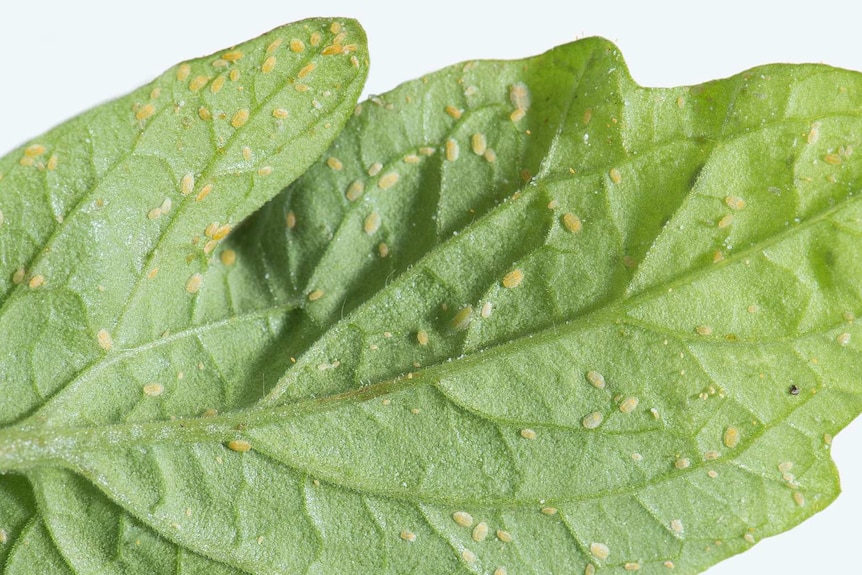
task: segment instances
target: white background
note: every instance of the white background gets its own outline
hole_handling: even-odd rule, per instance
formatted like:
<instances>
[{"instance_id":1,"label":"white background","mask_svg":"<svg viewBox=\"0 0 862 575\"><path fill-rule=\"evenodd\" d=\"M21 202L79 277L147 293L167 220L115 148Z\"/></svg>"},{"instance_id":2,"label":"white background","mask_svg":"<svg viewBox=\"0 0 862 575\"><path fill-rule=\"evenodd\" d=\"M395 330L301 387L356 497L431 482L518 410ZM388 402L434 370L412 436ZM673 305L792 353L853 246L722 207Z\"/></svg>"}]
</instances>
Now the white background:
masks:
<instances>
[{"instance_id":1,"label":"white background","mask_svg":"<svg viewBox=\"0 0 862 575\"><path fill-rule=\"evenodd\" d=\"M665 86L691 84L731 75L755 65L772 62L821 62L862 71L862 10L850 2L775 3L771 10L751 0L744 2L665 2L592 2L529 0L517 3L495 2L488 9L468 0L391 1L388 8L383 2L339 1L276 1L192 2L154 0L132 3L88 0L28 2L21 0L2 5L0 20L0 154L93 105L126 93L181 60L209 53L260 34L281 24L312 16L348 16L358 18L368 31L372 63L365 94L384 92L403 81L459 61L476 58L521 58L584 36L601 35L619 44L635 80L644 85ZM852 453L862 453L862 419L835 439L833 453L842 472L844 492L833 506L790 532L759 543L751 550L711 568L708 575L739 575L835 573L859 573L858 519L862 506L862 461Z\"/></svg>"}]
</instances>

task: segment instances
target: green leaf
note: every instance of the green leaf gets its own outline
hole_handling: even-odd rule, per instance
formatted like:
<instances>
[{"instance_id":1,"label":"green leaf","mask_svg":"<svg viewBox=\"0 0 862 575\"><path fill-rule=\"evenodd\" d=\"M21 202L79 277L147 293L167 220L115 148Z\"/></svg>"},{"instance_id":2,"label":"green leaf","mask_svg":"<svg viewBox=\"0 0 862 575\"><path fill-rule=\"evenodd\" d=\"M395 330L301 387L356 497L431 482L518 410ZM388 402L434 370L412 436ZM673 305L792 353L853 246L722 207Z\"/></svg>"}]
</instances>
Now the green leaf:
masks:
<instances>
[{"instance_id":1,"label":"green leaf","mask_svg":"<svg viewBox=\"0 0 862 575\"><path fill-rule=\"evenodd\" d=\"M634 84L614 46L590 38L520 62L472 62L443 70L364 103L321 161L232 235L206 274L190 326L102 362L0 433L0 468L16 470L30 482L38 516L19 513L17 536L83 572L137 572L147 563L160 571L288 572L503 573L670 572L695 573L803 520L833 501L839 485L829 454L830 438L862 410L856 365L861 334L853 318L862 311L859 185L859 74L820 66L767 66L730 79L689 88L648 90ZM141 387L152 381L164 384L164 394L145 398Z\"/></svg>"},{"instance_id":2,"label":"green leaf","mask_svg":"<svg viewBox=\"0 0 862 575\"><path fill-rule=\"evenodd\" d=\"M253 347L229 344L232 337L255 333L258 343L266 340L271 326L265 317L230 323L231 311L223 308L215 318L200 311L215 293L230 294L229 286L219 284L212 271L230 263L213 252L234 227L306 170L332 142L352 112L368 71L365 33L354 20L313 19L278 28L261 37L214 55L182 63L141 89L73 119L0 159L0 331L2 338L0 425L7 429L84 429L121 421L154 421L200 414L200 402L238 406L250 401L235 379L254 384L241 360ZM174 545L110 501L91 484L31 460L27 476L5 475L0 483L0 561L8 573L169 571L178 567L211 573L235 571ZM2 442L3 458L17 459L16 445Z\"/></svg>"}]
</instances>

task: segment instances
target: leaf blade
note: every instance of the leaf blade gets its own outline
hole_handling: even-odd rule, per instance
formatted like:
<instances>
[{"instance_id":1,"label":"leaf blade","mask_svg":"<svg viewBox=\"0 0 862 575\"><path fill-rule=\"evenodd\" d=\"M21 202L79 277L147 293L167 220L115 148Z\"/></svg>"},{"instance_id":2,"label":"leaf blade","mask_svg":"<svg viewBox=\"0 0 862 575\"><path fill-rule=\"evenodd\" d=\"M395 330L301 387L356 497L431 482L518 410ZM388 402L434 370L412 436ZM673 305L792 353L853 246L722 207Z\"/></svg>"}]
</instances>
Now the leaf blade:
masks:
<instances>
[{"instance_id":1,"label":"leaf blade","mask_svg":"<svg viewBox=\"0 0 862 575\"><path fill-rule=\"evenodd\" d=\"M586 565L664 572L670 560L678 572L694 573L806 518L833 500L838 487L824 434L833 434L860 411L860 391L851 377L858 329L842 313L860 303L854 224L856 163L844 154L840 173L823 155L856 139L856 119L839 100L825 112L815 90L796 100L784 131L765 126L761 90L782 97L784 85L824 74L850 90L858 89L859 75L817 67L772 67L695 89L648 91L633 85L613 47L593 39L523 63L475 63L428 78L430 97L415 108L395 105L424 91L417 82L367 105L380 116L356 119L324 159L230 244L245 256L266 232L281 238L289 257L275 247L245 268L264 275L268 257L287 266L291 289L249 309L301 296L304 300L279 338L287 375L260 403L248 409L165 425L157 419L86 431L66 462L156 531L185 547L230 556L235 533L247 547L271 522L272 508L286 510L294 520L296 548L268 547L257 557L243 556L256 569L292 568L326 571L328 559L349 557L373 570L440 572L510 569L582 573ZM746 144L784 147L751 162L778 174L790 150L798 168L823 176L792 207L804 223L784 228L762 218L772 191L748 175L736 183L748 205L728 200L724 177ZM214 477L212 461L232 470L202 507L241 495L250 513L213 543L212 525L195 513L182 534L168 529L199 484ZM465 84L489 91L496 114L476 114L488 146L501 141L495 162L473 151L474 117L457 106ZM530 109L510 93L524 67L566 77L570 91L529 79ZM481 192L473 196L476 166L467 160L506 164L508 172L486 174ZM811 144L799 133L832 112L843 116ZM714 230L740 234L742 244L714 263L711 251L725 238ZM477 522L511 533L512 543L473 533ZM133 470L149 468L172 478L161 489ZM425 172L410 173L425 144L435 148ZM359 177L366 181L361 201L343 197ZM216 443L247 440L252 450L240 454ZM468 529L452 516L461 510L476 519ZM730 231L718 224L730 209L735 217ZM583 425L591 413L603 414L597 427ZM398 182L380 186L387 174L397 167ZM423 243L411 245L414 217ZM591 371L602 373L603 387L590 382ZM789 381L804 391L797 397L788 392ZM203 475L182 473L194 463ZM375 210L381 224L365 225ZM136 453L142 440L153 453ZM753 297L762 310L748 312ZM380 240L391 248L382 258Z\"/></svg>"}]
</instances>

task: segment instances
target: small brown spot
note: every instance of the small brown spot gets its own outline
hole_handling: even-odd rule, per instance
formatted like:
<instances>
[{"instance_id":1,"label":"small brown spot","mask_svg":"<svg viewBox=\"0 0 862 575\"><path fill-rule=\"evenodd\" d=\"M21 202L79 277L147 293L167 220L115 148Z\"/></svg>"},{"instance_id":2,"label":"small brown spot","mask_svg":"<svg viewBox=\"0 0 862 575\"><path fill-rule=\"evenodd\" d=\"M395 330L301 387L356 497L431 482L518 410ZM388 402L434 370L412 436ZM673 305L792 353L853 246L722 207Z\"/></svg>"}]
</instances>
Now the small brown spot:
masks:
<instances>
[{"instance_id":1,"label":"small brown spot","mask_svg":"<svg viewBox=\"0 0 862 575\"><path fill-rule=\"evenodd\" d=\"M298 39L292 39L289 44L289 48L292 52L296 53L300 53L305 50L305 46L303 41Z\"/></svg>"},{"instance_id":2,"label":"small brown spot","mask_svg":"<svg viewBox=\"0 0 862 575\"><path fill-rule=\"evenodd\" d=\"M212 235L212 239L219 241L225 238L229 234L233 227L229 224L224 224L213 231Z\"/></svg>"},{"instance_id":3,"label":"small brown spot","mask_svg":"<svg viewBox=\"0 0 862 575\"><path fill-rule=\"evenodd\" d=\"M287 212L285 216L285 221L287 229L293 230L296 227L297 219L295 214L292 210Z\"/></svg>"},{"instance_id":4,"label":"small brown spot","mask_svg":"<svg viewBox=\"0 0 862 575\"><path fill-rule=\"evenodd\" d=\"M144 385L142 389L144 394L151 397L156 397L162 395L164 392L164 387L162 384L155 382Z\"/></svg>"},{"instance_id":5,"label":"small brown spot","mask_svg":"<svg viewBox=\"0 0 862 575\"><path fill-rule=\"evenodd\" d=\"M151 103L147 103L136 111L135 116L137 120L142 121L152 116L155 112L155 107Z\"/></svg>"},{"instance_id":6,"label":"small brown spot","mask_svg":"<svg viewBox=\"0 0 862 575\"><path fill-rule=\"evenodd\" d=\"M189 84L189 90L193 92L197 91L204 87L209 81L209 76L199 75L192 79Z\"/></svg>"},{"instance_id":7,"label":"small brown spot","mask_svg":"<svg viewBox=\"0 0 862 575\"><path fill-rule=\"evenodd\" d=\"M220 255L220 259L222 263L227 266L232 266L236 262L237 256L236 252L231 249L225 249Z\"/></svg>"},{"instance_id":8,"label":"small brown spot","mask_svg":"<svg viewBox=\"0 0 862 575\"><path fill-rule=\"evenodd\" d=\"M301 79L307 77L312 72L316 69L316 65L313 61L305 66L298 72L297 76Z\"/></svg>"},{"instance_id":9,"label":"small brown spot","mask_svg":"<svg viewBox=\"0 0 862 575\"><path fill-rule=\"evenodd\" d=\"M269 56L263 63L261 67L261 71L266 74L267 74L273 71L277 63L277 60L275 56Z\"/></svg>"},{"instance_id":10,"label":"small brown spot","mask_svg":"<svg viewBox=\"0 0 862 575\"><path fill-rule=\"evenodd\" d=\"M324 294L324 290L316 289L309 293L307 297L308 297L308 301L313 302L318 300L322 298Z\"/></svg>"},{"instance_id":11,"label":"small brown spot","mask_svg":"<svg viewBox=\"0 0 862 575\"><path fill-rule=\"evenodd\" d=\"M383 168L383 164L379 162L375 162L370 165L367 171L368 175L372 177L376 176Z\"/></svg>"},{"instance_id":12,"label":"small brown spot","mask_svg":"<svg viewBox=\"0 0 862 575\"><path fill-rule=\"evenodd\" d=\"M621 402L619 406L619 410L624 413L630 413L636 409L638 405L639 401L637 397L627 397Z\"/></svg>"},{"instance_id":13,"label":"small brown spot","mask_svg":"<svg viewBox=\"0 0 862 575\"><path fill-rule=\"evenodd\" d=\"M113 341L110 333L106 329L101 329L97 334L97 340L99 345L103 350L108 351L112 350L113 345Z\"/></svg>"},{"instance_id":14,"label":"small brown spot","mask_svg":"<svg viewBox=\"0 0 862 575\"><path fill-rule=\"evenodd\" d=\"M40 144L32 144L25 149L24 152L25 157L34 158L38 157L42 155L46 152L45 146Z\"/></svg>"},{"instance_id":15,"label":"small brown spot","mask_svg":"<svg viewBox=\"0 0 862 575\"><path fill-rule=\"evenodd\" d=\"M463 527L471 527L473 524L473 517L468 513L464 511L458 511L452 514L453 520L459 525Z\"/></svg>"},{"instance_id":16,"label":"small brown spot","mask_svg":"<svg viewBox=\"0 0 862 575\"><path fill-rule=\"evenodd\" d=\"M472 532L472 539L477 542L481 542L485 540L488 534L489 530L488 525L484 522L479 522L475 527Z\"/></svg>"},{"instance_id":17,"label":"small brown spot","mask_svg":"<svg viewBox=\"0 0 862 575\"><path fill-rule=\"evenodd\" d=\"M458 142L452 139L447 139L445 146L445 152L446 160L451 161L456 161L459 156L459 147Z\"/></svg>"},{"instance_id":18,"label":"small brown spot","mask_svg":"<svg viewBox=\"0 0 862 575\"><path fill-rule=\"evenodd\" d=\"M593 556L601 561L605 560L609 557L610 551L607 545L600 543L595 543L595 542L590 545L590 552Z\"/></svg>"},{"instance_id":19,"label":"small brown spot","mask_svg":"<svg viewBox=\"0 0 862 575\"><path fill-rule=\"evenodd\" d=\"M740 434L739 430L735 427L731 426L726 429L723 436L723 442L726 447L731 448L735 448L739 444L740 438Z\"/></svg>"},{"instance_id":20,"label":"small brown spot","mask_svg":"<svg viewBox=\"0 0 862 575\"><path fill-rule=\"evenodd\" d=\"M821 125L821 122L813 122L809 131L807 135L807 141L809 144L813 144L817 142L819 138L819 129Z\"/></svg>"},{"instance_id":21,"label":"small brown spot","mask_svg":"<svg viewBox=\"0 0 862 575\"><path fill-rule=\"evenodd\" d=\"M569 232L576 233L580 232L582 229L582 224L581 220L577 216L572 213L567 213L563 215L562 220L564 225Z\"/></svg>"},{"instance_id":22,"label":"small brown spot","mask_svg":"<svg viewBox=\"0 0 862 575\"><path fill-rule=\"evenodd\" d=\"M379 214L375 211L370 213L365 219L363 224L363 228L364 232L368 235L372 235L378 231L381 225L381 218Z\"/></svg>"},{"instance_id":23,"label":"small brown spot","mask_svg":"<svg viewBox=\"0 0 862 575\"><path fill-rule=\"evenodd\" d=\"M824 161L828 164L835 166L842 164L842 159L840 155L835 153L831 153L824 156Z\"/></svg>"},{"instance_id":24,"label":"small brown spot","mask_svg":"<svg viewBox=\"0 0 862 575\"><path fill-rule=\"evenodd\" d=\"M201 201L207 197L211 193L213 189L213 184L206 184L199 192L195 198L196 201Z\"/></svg>"},{"instance_id":25,"label":"small brown spot","mask_svg":"<svg viewBox=\"0 0 862 575\"><path fill-rule=\"evenodd\" d=\"M186 283L185 288L188 293L193 294L197 293L200 289L203 281L203 276L199 273L195 273L189 277Z\"/></svg>"},{"instance_id":26,"label":"small brown spot","mask_svg":"<svg viewBox=\"0 0 862 575\"><path fill-rule=\"evenodd\" d=\"M460 309L453 318L452 323L453 328L458 331L466 329L472 321L473 307L468 305Z\"/></svg>"},{"instance_id":27,"label":"small brown spot","mask_svg":"<svg viewBox=\"0 0 862 575\"><path fill-rule=\"evenodd\" d=\"M588 371L586 374L586 378L588 382L596 388L600 389L604 389L606 385L606 381L603 375L596 371Z\"/></svg>"},{"instance_id":28,"label":"small brown spot","mask_svg":"<svg viewBox=\"0 0 862 575\"><path fill-rule=\"evenodd\" d=\"M746 206L746 202L743 198L736 196L728 195L730 196L725 197L725 204L732 209L738 211L744 209Z\"/></svg>"},{"instance_id":29,"label":"small brown spot","mask_svg":"<svg viewBox=\"0 0 862 575\"><path fill-rule=\"evenodd\" d=\"M176 77L177 81L185 81L188 77L190 73L191 69L190 65L186 63L179 65L177 70Z\"/></svg>"},{"instance_id":30,"label":"small brown spot","mask_svg":"<svg viewBox=\"0 0 862 575\"><path fill-rule=\"evenodd\" d=\"M407 542L413 542L416 540L416 536L413 532L406 530L402 531L401 530L400 537L401 539Z\"/></svg>"},{"instance_id":31,"label":"small brown spot","mask_svg":"<svg viewBox=\"0 0 862 575\"><path fill-rule=\"evenodd\" d=\"M336 171L341 171L343 168L343 163L337 158L331 155L326 161L327 166Z\"/></svg>"},{"instance_id":32,"label":"small brown spot","mask_svg":"<svg viewBox=\"0 0 862 575\"><path fill-rule=\"evenodd\" d=\"M528 110L531 104L531 100L528 87L523 82L518 82L509 87L509 98L512 106L517 109Z\"/></svg>"},{"instance_id":33,"label":"small brown spot","mask_svg":"<svg viewBox=\"0 0 862 575\"><path fill-rule=\"evenodd\" d=\"M487 149L487 143L485 135L481 133L474 133L471 137L471 147L473 152L477 155L483 156Z\"/></svg>"},{"instance_id":34,"label":"small brown spot","mask_svg":"<svg viewBox=\"0 0 862 575\"><path fill-rule=\"evenodd\" d=\"M211 93L216 94L221 90L224 85L226 81L226 77L224 75L220 75L214 80L210 86Z\"/></svg>"},{"instance_id":35,"label":"small brown spot","mask_svg":"<svg viewBox=\"0 0 862 575\"><path fill-rule=\"evenodd\" d=\"M603 420L603 416L601 412L596 411L590 413L583 418L582 423L583 427L587 429L594 429L600 426Z\"/></svg>"},{"instance_id":36,"label":"small brown spot","mask_svg":"<svg viewBox=\"0 0 862 575\"><path fill-rule=\"evenodd\" d=\"M267 46L266 51L267 54L271 54L273 52L279 47L280 47L282 43L282 39L278 38L274 40Z\"/></svg>"},{"instance_id":37,"label":"small brown spot","mask_svg":"<svg viewBox=\"0 0 862 575\"><path fill-rule=\"evenodd\" d=\"M238 129L245 125L249 118L249 109L239 109L234 115L231 120L231 124L234 128Z\"/></svg>"},{"instance_id":38,"label":"small brown spot","mask_svg":"<svg viewBox=\"0 0 862 575\"><path fill-rule=\"evenodd\" d=\"M236 452L247 452L251 450L251 445L248 441L244 440L232 440L227 443L227 447L232 450Z\"/></svg>"},{"instance_id":39,"label":"small brown spot","mask_svg":"<svg viewBox=\"0 0 862 575\"><path fill-rule=\"evenodd\" d=\"M344 46L336 43L337 44L332 44L324 48L321 52L322 56L327 56L336 55L340 54L344 52Z\"/></svg>"},{"instance_id":40,"label":"small brown spot","mask_svg":"<svg viewBox=\"0 0 862 575\"><path fill-rule=\"evenodd\" d=\"M515 288L520 286L524 278L524 274L522 270L518 269L515 269L504 276L502 280L502 284L504 288L511 289Z\"/></svg>"},{"instance_id":41,"label":"small brown spot","mask_svg":"<svg viewBox=\"0 0 862 575\"><path fill-rule=\"evenodd\" d=\"M364 190L364 182L356 180L349 185L345 194L346 199L352 202L357 200L363 194Z\"/></svg>"},{"instance_id":42,"label":"small brown spot","mask_svg":"<svg viewBox=\"0 0 862 575\"><path fill-rule=\"evenodd\" d=\"M378 187L384 190L388 189L392 187L399 181L400 177L398 173L394 172L389 172L384 175L378 180Z\"/></svg>"}]
</instances>

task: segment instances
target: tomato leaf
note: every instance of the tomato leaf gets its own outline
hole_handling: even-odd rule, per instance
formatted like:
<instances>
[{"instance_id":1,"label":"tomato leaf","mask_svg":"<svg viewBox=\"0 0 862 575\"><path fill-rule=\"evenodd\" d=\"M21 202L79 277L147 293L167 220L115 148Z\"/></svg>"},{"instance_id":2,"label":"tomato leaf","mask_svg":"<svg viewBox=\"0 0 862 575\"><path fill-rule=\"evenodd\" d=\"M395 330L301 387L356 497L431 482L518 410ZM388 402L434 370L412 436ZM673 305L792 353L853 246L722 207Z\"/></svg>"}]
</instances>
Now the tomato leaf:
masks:
<instances>
[{"instance_id":1,"label":"tomato leaf","mask_svg":"<svg viewBox=\"0 0 862 575\"><path fill-rule=\"evenodd\" d=\"M353 110L368 71L365 33L354 20L301 21L211 56L182 63L135 92L83 114L12 152L0 161L0 325L3 347L0 425L10 428L42 429L100 425L108 422L155 420L192 414L184 404L231 395L235 390L217 380L221 362L229 365L242 346L206 351L207 368L197 365L208 343L206 332L218 327L199 314L200 302L223 287L205 280L211 270L228 264L213 253L234 227L307 169L334 139ZM123 534L133 536L135 521L104 501L86 504L86 520L65 532L51 512L50 469L28 475L33 493L19 477L4 476L0 489L3 543L0 558L10 572L33 572L35 555L40 572L53 572L53 565L66 565L75 572L100 570L97 557L76 555L75 547L91 543L104 552L117 536L101 536L106 516L116 517L113 526L130 522ZM163 539L157 545L172 547L167 556L152 550L128 560L125 566L173 565L177 551ZM3 458L22 454L3 441ZM101 497L90 485L88 494ZM81 540L66 546L67 538Z\"/></svg>"},{"instance_id":2,"label":"tomato leaf","mask_svg":"<svg viewBox=\"0 0 862 575\"><path fill-rule=\"evenodd\" d=\"M145 344L126 343L84 371L69 364L65 384L0 430L0 467L20 473L7 491L32 492L31 519L22 511L11 565L34 547L79 571L133 572L142 565L235 573L295 572L444 573L597 572L696 573L804 520L833 501L840 488L829 453L830 438L862 410L856 315L862 311L858 140L860 75L823 66L767 66L727 79L689 88L645 89L633 83L614 45L590 38L519 62L471 62L440 71L366 102L317 164L215 249L219 263L206 269L190 320L178 328L159 321L158 300L133 316L156 325Z\"/></svg>"}]
</instances>

